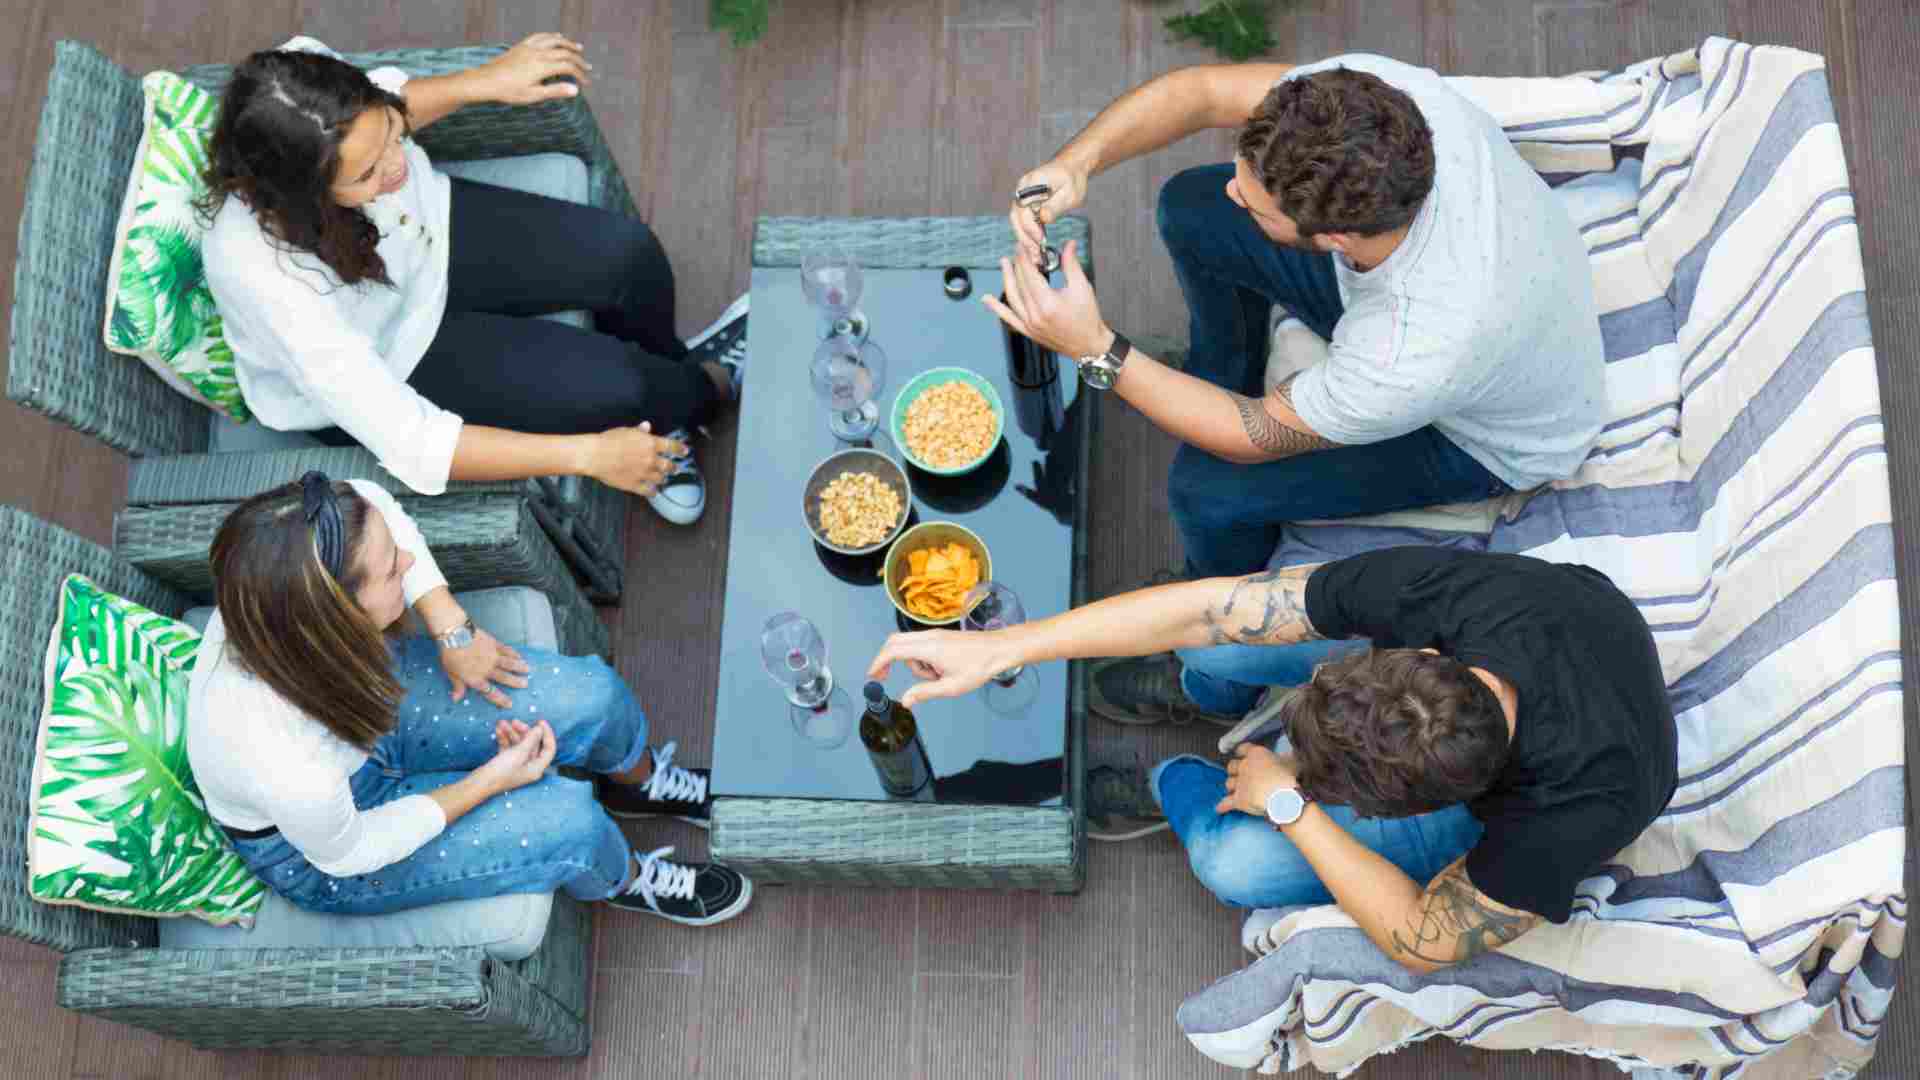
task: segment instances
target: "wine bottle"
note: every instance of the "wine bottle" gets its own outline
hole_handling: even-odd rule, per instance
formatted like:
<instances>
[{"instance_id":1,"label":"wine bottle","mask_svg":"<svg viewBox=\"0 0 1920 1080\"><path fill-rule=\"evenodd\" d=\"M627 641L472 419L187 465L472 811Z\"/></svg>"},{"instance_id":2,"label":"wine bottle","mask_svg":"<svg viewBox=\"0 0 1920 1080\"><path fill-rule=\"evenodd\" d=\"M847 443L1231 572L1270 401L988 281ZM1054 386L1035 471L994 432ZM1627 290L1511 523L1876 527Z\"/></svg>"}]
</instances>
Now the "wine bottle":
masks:
<instances>
[{"instance_id":1,"label":"wine bottle","mask_svg":"<svg viewBox=\"0 0 1920 1080\"><path fill-rule=\"evenodd\" d=\"M905 706L890 698L881 683L869 681L864 686L866 709L859 726L860 738L868 753L883 788L890 797L913 798L930 789L931 767L913 715Z\"/></svg>"},{"instance_id":2,"label":"wine bottle","mask_svg":"<svg viewBox=\"0 0 1920 1080\"><path fill-rule=\"evenodd\" d=\"M1042 451L1048 450L1053 436L1064 426L1064 402L1058 374L1058 355L1003 323L1003 332L1008 353L1008 376L1013 389L1015 421L1021 431L1036 442Z\"/></svg>"}]
</instances>

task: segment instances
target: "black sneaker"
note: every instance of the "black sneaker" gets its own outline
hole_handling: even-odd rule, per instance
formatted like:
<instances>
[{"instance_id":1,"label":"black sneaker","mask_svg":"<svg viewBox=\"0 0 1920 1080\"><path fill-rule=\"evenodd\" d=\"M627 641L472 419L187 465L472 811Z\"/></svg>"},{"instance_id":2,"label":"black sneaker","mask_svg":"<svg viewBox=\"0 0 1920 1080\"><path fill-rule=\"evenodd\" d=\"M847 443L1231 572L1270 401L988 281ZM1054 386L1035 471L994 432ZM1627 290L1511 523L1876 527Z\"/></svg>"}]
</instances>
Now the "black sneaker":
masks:
<instances>
[{"instance_id":1,"label":"black sneaker","mask_svg":"<svg viewBox=\"0 0 1920 1080\"><path fill-rule=\"evenodd\" d=\"M667 477L663 479L653 494L647 497L648 504L664 519L676 525L691 525L701 517L704 511L706 492L704 480L691 449L691 432L684 429L677 429L666 436L689 446L687 453L676 459Z\"/></svg>"},{"instance_id":2,"label":"black sneaker","mask_svg":"<svg viewBox=\"0 0 1920 1080\"><path fill-rule=\"evenodd\" d=\"M710 769L686 768L670 763L678 744L670 741L653 753L654 770L647 783L639 785L621 783L602 777L596 779L596 793L604 809L614 818L629 819L656 817L672 817L702 828L708 828L711 808Z\"/></svg>"},{"instance_id":3,"label":"black sneaker","mask_svg":"<svg viewBox=\"0 0 1920 1080\"><path fill-rule=\"evenodd\" d=\"M744 376L744 364L746 359L749 304L749 294L742 294L705 329L687 342L691 359L697 363L712 361L727 369L732 387L732 400L736 402L740 399Z\"/></svg>"},{"instance_id":4,"label":"black sneaker","mask_svg":"<svg viewBox=\"0 0 1920 1080\"><path fill-rule=\"evenodd\" d=\"M638 870L628 887L605 900L609 905L628 911L653 915L687 926L707 926L731 919L750 905L753 889L750 879L719 863L681 864L666 859L674 848L664 846L640 858Z\"/></svg>"},{"instance_id":5,"label":"black sneaker","mask_svg":"<svg viewBox=\"0 0 1920 1080\"><path fill-rule=\"evenodd\" d=\"M1144 657L1107 659L1096 662L1090 671L1088 708L1095 714L1118 724L1141 726L1168 722L1178 725L1188 724L1197 718L1229 728L1238 722L1238 716L1208 712L1189 700L1180 683L1180 663L1171 652Z\"/></svg>"},{"instance_id":6,"label":"black sneaker","mask_svg":"<svg viewBox=\"0 0 1920 1080\"><path fill-rule=\"evenodd\" d=\"M1170 825L1148 787L1144 770L1135 759L1127 762L1096 762L1089 767L1087 778L1088 825L1087 832L1089 839L1104 841L1124 841L1171 829Z\"/></svg>"}]
</instances>

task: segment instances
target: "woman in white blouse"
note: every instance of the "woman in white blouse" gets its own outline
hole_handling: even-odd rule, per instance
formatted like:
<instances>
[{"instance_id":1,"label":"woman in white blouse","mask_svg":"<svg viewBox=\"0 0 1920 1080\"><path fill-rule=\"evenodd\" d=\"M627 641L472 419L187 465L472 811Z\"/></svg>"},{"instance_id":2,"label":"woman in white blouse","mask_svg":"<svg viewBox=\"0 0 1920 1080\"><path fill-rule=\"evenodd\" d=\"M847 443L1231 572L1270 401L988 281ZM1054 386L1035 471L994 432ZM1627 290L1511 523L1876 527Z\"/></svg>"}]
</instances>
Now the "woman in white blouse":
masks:
<instances>
[{"instance_id":1,"label":"woman in white blouse","mask_svg":"<svg viewBox=\"0 0 1920 1080\"><path fill-rule=\"evenodd\" d=\"M507 647L468 621L412 522L388 492L364 480L334 483L314 473L241 504L222 525L211 549L218 610L205 631L190 684L187 748L192 771L212 816L227 832L240 856L271 888L298 906L329 913L368 914L504 893L554 891L698 926L738 915L751 900L751 882L723 865L673 863L670 848L634 852L611 817L671 817L706 826L709 772L673 765L673 743L649 752L646 715L623 680L603 661ZM557 764L596 773L596 783L570 780L550 771ZM428 630L425 635L397 633L409 606Z\"/></svg>"},{"instance_id":2,"label":"woman in white blouse","mask_svg":"<svg viewBox=\"0 0 1920 1080\"><path fill-rule=\"evenodd\" d=\"M449 482L577 473L644 496L668 521L690 524L704 509L704 485L686 444L687 435L738 398L747 325L744 297L689 345L675 336L673 269L646 224L596 208L454 178L437 171L411 134L470 103L526 104L577 95L589 71L578 44L552 33L534 35L485 65L456 74L411 79L394 67L364 73L308 37L250 56L232 73L212 141L204 263L244 397L259 421L279 430L310 430L325 443L367 446L390 472L416 491L437 495ZM527 316L580 308L594 311L597 330L589 331Z\"/></svg>"}]
</instances>

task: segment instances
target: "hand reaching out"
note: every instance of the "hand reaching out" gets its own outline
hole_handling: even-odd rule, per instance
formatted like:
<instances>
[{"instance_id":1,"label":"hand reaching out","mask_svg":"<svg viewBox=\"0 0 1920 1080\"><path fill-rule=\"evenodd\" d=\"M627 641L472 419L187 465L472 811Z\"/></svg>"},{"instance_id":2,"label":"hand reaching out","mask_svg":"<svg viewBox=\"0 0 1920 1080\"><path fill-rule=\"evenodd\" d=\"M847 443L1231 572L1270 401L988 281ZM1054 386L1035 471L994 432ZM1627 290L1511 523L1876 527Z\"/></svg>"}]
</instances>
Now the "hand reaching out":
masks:
<instances>
[{"instance_id":1,"label":"hand reaching out","mask_svg":"<svg viewBox=\"0 0 1920 1080\"><path fill-rule=\"evenodd\" d=\"M576 96L587 86L592 65L585 61L581 44L556 33L546 32L531 35L481 67L479 74L485 81L491 100L514 105L524 105Z\"/></svg>"}]
</instances>

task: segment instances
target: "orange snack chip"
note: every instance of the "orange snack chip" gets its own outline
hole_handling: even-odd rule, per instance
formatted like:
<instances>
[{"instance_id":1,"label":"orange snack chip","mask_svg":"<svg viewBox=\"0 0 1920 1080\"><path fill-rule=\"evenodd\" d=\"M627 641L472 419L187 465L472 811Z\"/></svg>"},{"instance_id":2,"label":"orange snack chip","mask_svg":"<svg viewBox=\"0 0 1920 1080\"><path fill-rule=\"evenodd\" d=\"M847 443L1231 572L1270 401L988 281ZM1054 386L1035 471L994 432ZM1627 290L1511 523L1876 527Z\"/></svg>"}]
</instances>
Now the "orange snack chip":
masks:
<instances>
[{"instance_id":1,"label":"orange snack chip","mask_svg":"<svg viewBox=\"0 0 1920 1080\"><path fill-rule=\"evenodd\" d=\"M981 566L970 551L961 543L948 543L912 551L907 554L909 574L902 580L899 591L902 604L913 614L932 621L945 622L960 617L964 597L981 579Z\"/></svg>"}]
</instances>

